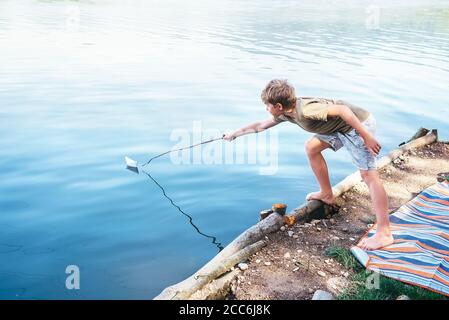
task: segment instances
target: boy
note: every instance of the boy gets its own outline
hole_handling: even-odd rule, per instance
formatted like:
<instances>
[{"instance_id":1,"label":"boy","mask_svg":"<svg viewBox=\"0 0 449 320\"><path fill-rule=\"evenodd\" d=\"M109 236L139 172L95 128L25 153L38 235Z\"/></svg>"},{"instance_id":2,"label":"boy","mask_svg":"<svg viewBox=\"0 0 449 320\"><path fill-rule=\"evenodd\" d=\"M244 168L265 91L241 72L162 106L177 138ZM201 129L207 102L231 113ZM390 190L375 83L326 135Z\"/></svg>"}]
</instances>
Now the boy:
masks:
<instances>
[{"instance_id":1,"label":"boy","mask_svg":"<svg viewBox=\"0 0 449 320\"><path fill-rule=\"evenodd\" d=\"M231 134L224 135L224 139L230 141L242 135L263 131L285 121L291 122L298 125L305 130L316 134L306 142L305 147L309 161L320 187L320 191L307 195L306 200L320 200L331 205L335 201L330 183L327 165L321 153L325 149L330 148L336 151L343 146L348 150L364 181L368 186L377 221L377 231L374 235L357 245L366 250L374 250L389 245L394 242L390 229L388 211L388 198L376 170L375 157L382 147L374 137L376 124L373 116L367 111L343 101L320 98L297 98L293 87L285 80L274 79L268 83L262 92L261 97L268 111L273 117L241 128Z\"/></svg>"}]
</instances>

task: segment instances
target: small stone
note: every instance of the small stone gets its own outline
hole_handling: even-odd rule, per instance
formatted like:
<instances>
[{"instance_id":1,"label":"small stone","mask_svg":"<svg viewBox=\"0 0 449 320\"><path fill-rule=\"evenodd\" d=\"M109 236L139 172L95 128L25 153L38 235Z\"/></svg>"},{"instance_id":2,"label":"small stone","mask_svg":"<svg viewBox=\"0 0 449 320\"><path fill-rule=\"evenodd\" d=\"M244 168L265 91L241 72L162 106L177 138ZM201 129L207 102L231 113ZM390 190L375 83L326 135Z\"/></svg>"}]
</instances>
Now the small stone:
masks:
<instances>
[{"instance_id":1,"label":"small stone","mask_svg":"<svg viewBox=\"0 0 449 320\"><path fill-rule=\"evenodd\" d=\"M321 231L322 229L319 227L316 228L317 231Z\"/></svg>"},{"instance_id":2,"label":"small stone","mask_svg":"<svg viewBox=\"0 0 449 320\"><path fill-rule=\"evenodd\" d=\"M330 223L335 224L335 219L332 218L328 221L330 221Z\"/></svg>"},{"instance_id":3,"label":"small stone","mask_svg":"<svg viewBox=\"0 0 449 320\"><path fill-rule=\"evenodd\" d=\"M266 262L264 263L266 266L270 266L271 264L271 262Z\"/></svg>"},{"instance_id":4,"label":"small stone","mask_svg":"<svg viewBox=\"0 0 449 320\"><path fill-rule=\"evenodd\" d=\"M345 207L344 206L343 211L347 212L348 209Z\"/></svg>"},{"instance_id":5,"label":"small stone","mask_svg":"<svg viewBox=\"0 0 449 320\"><path fill-rule=\"evenodd\" d=\"M355 238L350 237L349 240L354 241L355 241Z\"/></svg>"},{"instance_id":6,"label":"small stone","mask_svg":"<svg viewBox=\"0 0 449 320\"><path fill-rule=\"evenodd\" d=\"M325 220L322 220L323 225L327 228L328 228L328 227Z\"/></svg>"},{"instance_id":7,"label":"small stone","mask_svg":"<svg viewBox=\"0 0 449 320\"><path fill-rule=\"evenodd\" d=\"M285 231L286 230L285 226L283 226L280 228L281 231Z\"/></svg>"},{"instance_id":8,"label":"small stone","mask_svg":"<svg viewBox=\"0 0 449 320\"><path fill-rule=\"evenodd\" d=\"M288 236L291 237L293 236L294 232L292 231L288 231Z\"/></svg>"},{"instance_id":9,"label":"small stone","mask_svg":"<svg viewBox=\"0 0 449 320\"><path fill-rule=\"evenodd\" d=\"M322 271L319 271L317 272L319 276L320 275L322 277L326 277L326 273Z\"/></svg>"},{"instance_id":10,"label":"small stone","mask_svg":"<svg viewBox=\"0 0 449 320\"><path fill-rule=\"evenodd\" d=\"M315 225L321 221L319 220L317 220L315 219L310 222L312 223L310 224Z\"/></svg>"},{"instance_id":11,"label":"small stone","mask_svg":"<svg viewBox=\"0 0 449 320\"><path fill-rule=\"evenodd\" d=\"M349 276L349 272L345 272L344 271L343 276L347 278Z\"/></svg>"},{"instance_id":12,"label":"small stone","mask_svg":"<svg viewBox=\"0 0 449 320\"><path fill-rule=\"evenodd\" d=\"M295 234L292 236L294 239L297 239L299 236Z\"/></svg>"},{"instance_id":13,"label":"small stone","mask_svg":"<svg viewBox=\"0 0 449 320\"><path fill-rule=\"evenodd\" d=\"M261 261L262 260L258 259L257 258L256 263L260 263Z\"/></svg>"},{"instance_id":14,"label":"small stone","mask_svg":"<svg viewBox=\"0 0 449 320\"><path fill-rule=\"evenodd\" d=\"M335 294L339 294L343 292L349 285L349 281L346 279L342 277L332 277L327 280L326 284L328 288L331 292Z\"/></svg>"},{"instance_id":15,"label":"small stone","mask_svg":"<svg viewBox=\"0 0 449 320\"><path fill-rule=\"evenodd\" d=\"M302 253L302 250L297 250L298 253Z\"/></svg>"},{"instance_id":16,"label":"small stone","mask_svg":"<svg viewBox=\"0 0 449 320\"><path fill-rule=\"evenodd\" d=\"M251 282L248 282L248 285L251 285Z\"/></svg>"},{"instance_id":17,"label":"small stone","mask_svg":"<svg viewBox=\"0 0 449 320\"><path fill-rule=\"evenodd\" d=\"M248 269L248 264L244 263L239 263L238 265L239 269L243 271Z\"/></svg>"},{"instance_id":18,"label":"small stone","mask_svg":"<svg viewBox=\"0 0 449 320\"><path fill-rule=\"evenodd\" d=\"M406 295L401 295L395 300L412 300Z\"/></svg>"},{"instance_id":19,"label":"small stone","mask_svg":"<svg viewBox=\"0 0 449 320\"><path fill-rule=\"evenodd\" d=\"M305 222L304 227L308 228L312 226L313 225L309 223L306 223Z\"/></svg>"},{"instance_id":20,"label":"small stone","mask_svg":"<svg viewBox=\"0 0 449 320\"><path fill-rule=\"evenodd\" d=\"M299 270L299 267L295 267L293 270L293 272L297 272L295 271Z\"/></svg>"},{"instance_id":21,"label":"small stone","mask_svg":"<svg viewBox=\"0 0 449 320\"><path fill-rule=\"evenodd\" d=\"M312 300L334 300L334 296L330 293L322 290L317 290L314 294Z\"/></svg>"},{"instance_id":22,"label":"small stone","mask_svg":"<svg viewBox=\"0 0 449 320\"><path fill-rule=\"evenodd\" d=\"M309 293L313 293L315 291L311 288L308 289Z\"/></svg>"},{"instance_id":23,"label":"small stone","mask_svg":"<svg viewBox=\"0 0 449 320\"><path fill-rule=\"evenodd\" d=\"M343 233L344 232L348 232L349 229L347 227L343 227L345 228L342 228Z\"/></svg>"},{"instance_id":24,"label":"small stone","mask_svg":"<svg viewBox=\"0 0 449 320\"><path fill-rule=\"evenodd\" d=\"M291 256L289 252L288 252L284 254L284 258L287 259L289 259Z\"/></svg>"}]
</instances>

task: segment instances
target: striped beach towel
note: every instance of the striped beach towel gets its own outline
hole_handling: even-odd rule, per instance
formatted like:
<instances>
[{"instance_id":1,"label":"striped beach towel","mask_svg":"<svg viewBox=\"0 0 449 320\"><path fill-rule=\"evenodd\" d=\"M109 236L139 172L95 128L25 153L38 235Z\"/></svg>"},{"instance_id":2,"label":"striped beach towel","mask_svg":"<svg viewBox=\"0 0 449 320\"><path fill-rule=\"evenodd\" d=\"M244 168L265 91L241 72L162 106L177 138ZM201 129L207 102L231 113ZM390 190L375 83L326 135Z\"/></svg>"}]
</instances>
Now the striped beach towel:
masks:
<instances>
[{"instance_id":1,"label":"striped beach towel","mask_svg":"<svg viewBox=\"0 0 449 320\"><path fill-rule=\"evenodd\" d=\"M394 213L390 215L390 219L393 236L395 240L393 244L377 250L365 251L356 246L350 250L360 262L368 269L397 280L422 287L449 296L449 182L440 182L426 189L412 200L402 206ZM375 224L364 237L373 235L377 229Z\"/></svg>"}]
</instances>

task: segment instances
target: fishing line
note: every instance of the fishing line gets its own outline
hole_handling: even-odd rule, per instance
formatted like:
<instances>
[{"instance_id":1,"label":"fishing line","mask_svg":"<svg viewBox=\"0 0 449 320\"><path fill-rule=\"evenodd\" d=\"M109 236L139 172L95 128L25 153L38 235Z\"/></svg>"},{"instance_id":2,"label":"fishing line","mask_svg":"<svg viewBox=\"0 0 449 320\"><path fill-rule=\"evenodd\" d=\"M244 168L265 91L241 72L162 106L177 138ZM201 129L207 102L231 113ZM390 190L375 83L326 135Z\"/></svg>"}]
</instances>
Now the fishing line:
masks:
<instances>
[{"instance_id":1,"label":"fishing line","mask_svg":"<svg viewBox=\"0 0 449 320\"><path fill-rule=\"evenodd\" d=\"M174 203L174 202L166 193L164 187L153 178L150 173L142 169L142 172L146 174L161 190L165 198L167 198L171 204L173 206L180 212L189 219L189 222L198 233L203 236L207 238L212 239L212 243L217 246L220 252L224 248L220 242L217 242L217 238L213 236L208 235L200 231L198 227L193 223L193 218L188 214L181 209L181 207ZM214 138L204 141L185 147L168 151L155 156L150 159L145 163L141 167L147 166L151 161L155 159L163 156L172 152L176 152L184 150L193 148L197 146L205 144L224 139L225 135L221 136L223 137ZM128 169L138 174L139 173L137 161L125 156L125 161Z\"/></svg>"},{"instance_id":2,"label":"fishing line","mask_svg":"<svg viewBox=\"0 0 449 320\"><path fill-rule=\"evenodd\" d=\"M190 223L197 232L198 233L204 237L212 239L212 243L218 247L220 253L220 251L224 248L220 242L217 242L217 238L213 236L208 235L200 231L198 227L193 223L193 219L190 215L185 212L176 204L174 202L166 193L165 189L152 177L150 173L149 173L144 170L142 170L161 190L163 194L170 202L176 209L188 218Z\"/></svg>"}]
</instances>

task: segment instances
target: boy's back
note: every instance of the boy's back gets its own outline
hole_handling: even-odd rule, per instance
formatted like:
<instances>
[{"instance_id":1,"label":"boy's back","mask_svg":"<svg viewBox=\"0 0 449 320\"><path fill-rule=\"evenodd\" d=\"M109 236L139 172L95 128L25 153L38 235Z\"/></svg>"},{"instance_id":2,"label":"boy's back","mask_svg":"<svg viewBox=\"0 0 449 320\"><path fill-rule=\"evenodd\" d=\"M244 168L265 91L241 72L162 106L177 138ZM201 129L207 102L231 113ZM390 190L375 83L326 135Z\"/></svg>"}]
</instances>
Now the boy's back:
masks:
<instances>
[{"instance_id":1,"label":"boy's back","mask_svg":"<svg viewBox=\"0 0 449 320\"><path fill-rule=\"evenodd\" d=\"M326 135L337 132L346 133L354 129L340 117L328 117L328 110L331 105L339 104L348 106L361 123L369 117L370 113L364 109L341 100L337 100L322 98L298 97L296 105L296 113L289 116L284 114L273 118L278 122L289 121L298 125L305 130L314 133Z\"/></svg>"}]
</instances>

